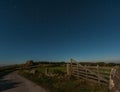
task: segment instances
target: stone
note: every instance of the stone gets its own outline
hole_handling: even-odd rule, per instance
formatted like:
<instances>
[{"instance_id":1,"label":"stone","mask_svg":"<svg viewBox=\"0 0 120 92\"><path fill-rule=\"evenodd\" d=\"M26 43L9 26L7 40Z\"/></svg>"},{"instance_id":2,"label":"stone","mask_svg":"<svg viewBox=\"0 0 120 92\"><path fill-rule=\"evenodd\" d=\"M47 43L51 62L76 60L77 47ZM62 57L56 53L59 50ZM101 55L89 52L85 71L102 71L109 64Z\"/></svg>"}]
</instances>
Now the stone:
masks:
<instances>
[{"instance_id":1,"label":"stone","mask_svg":"<svg viewBox=\"0 0 120 92\"><path fill-rule=\"evenodd\" d=\"M30 73L34 75L36 72L36 70L31 70Z\"/></svg>"},{"instance_id":2,"label":"stone","mask_svg":"<svg viewBox=\"0 0 120 92\"><path fill-rule=\"evenodd\" d=\"M109 86L109 88L110 92L120 92L120 67L118 66L114 66L116 67L112 68L110 75Z\"/></svg>"}]
</instances>

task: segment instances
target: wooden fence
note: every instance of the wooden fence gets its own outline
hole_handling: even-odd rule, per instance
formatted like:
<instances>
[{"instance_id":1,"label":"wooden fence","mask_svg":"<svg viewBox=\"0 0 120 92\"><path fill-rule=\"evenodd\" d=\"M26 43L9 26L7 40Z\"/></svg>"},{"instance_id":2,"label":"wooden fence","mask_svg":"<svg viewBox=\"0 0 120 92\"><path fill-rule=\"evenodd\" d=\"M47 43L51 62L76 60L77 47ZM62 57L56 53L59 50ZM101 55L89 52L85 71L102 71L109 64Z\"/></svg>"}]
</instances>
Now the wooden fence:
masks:
<instances>
[{"instance_id":1,"label":"wooden fence","mask_svg":"<svg viewBox=\"0 0 120 92\"><path fill-rule=\"evenodd\" d=\"M76 60L71 59L70 63L67 64L67 74L70 75L77 77L78 79L82 78L81 79L89 80L95 82L99 83L97 84L99 85L103 84L107 84L108 86L109 82L109 76L111 69L112 68L104 67L99 67L99 65L95 66L88 66L86 65L84 66L75 61Z\"/></svg>"}]
</instances>

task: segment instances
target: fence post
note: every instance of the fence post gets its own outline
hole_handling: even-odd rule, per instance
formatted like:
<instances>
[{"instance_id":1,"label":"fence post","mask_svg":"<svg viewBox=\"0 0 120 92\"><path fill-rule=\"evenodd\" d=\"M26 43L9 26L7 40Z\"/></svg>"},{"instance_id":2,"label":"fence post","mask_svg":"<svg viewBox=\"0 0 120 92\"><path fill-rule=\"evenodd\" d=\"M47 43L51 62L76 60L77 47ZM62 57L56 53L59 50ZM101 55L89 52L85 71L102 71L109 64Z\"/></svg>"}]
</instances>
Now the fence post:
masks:
<instances>
[{"instance_id":1,"label":"fence post","mask_svg":"<svg viewBox=\"0 0 120 92\"><path fill-rule=\"evenodd\" d=\"M78 67L79 64L77 62L77 70L78 80L79 78L79 65Z\"/></svg>"},{"instance_id":2,"label":"fence post","mask_svg":"<svg viewBox=\"0 0 120 92\"><path fill-rule=\"evenodd\" d=\"M45 68L45 75L48 75L48 68Z\"/></svg>"},{"instance_id":3,"label":"fence post","mask_svg":"<svg viewBox=\"0 0 120 92\"><path fill-rule=\"evenodd\" d=\"M71 73L71 69L69 68L71 68L69 63L67 63L67 75L69 75L70 77Z\"/></svg>"},{"instance_id":4,"label":"fence post","mask_svg":"<svg viewBox=\"0 0 120 92\"><path fill-rule=\"evenodd\" d=\"M99 87L100 85L100 74L99 69L99 65L97 65L97 70L98 82Z\"/></svg>"},{"instance_id":5,"label":"fence post","mask_svg":"<svg viewBox=\"0 0 120 92\"><path fill-rule=\"evenodd\" d=\"M85 64L85 69L86 81L87 79L87 66Z\"/></svg>"},{"instance_id":6,"label":"fence post","mask_svg":"<svg viewBox=\"0 0 120 92\"><path fill-rule=\"evenodd\" d=\"M72 74L72 59L70 59L70 70Z\"/></svg>"}]
</instances>

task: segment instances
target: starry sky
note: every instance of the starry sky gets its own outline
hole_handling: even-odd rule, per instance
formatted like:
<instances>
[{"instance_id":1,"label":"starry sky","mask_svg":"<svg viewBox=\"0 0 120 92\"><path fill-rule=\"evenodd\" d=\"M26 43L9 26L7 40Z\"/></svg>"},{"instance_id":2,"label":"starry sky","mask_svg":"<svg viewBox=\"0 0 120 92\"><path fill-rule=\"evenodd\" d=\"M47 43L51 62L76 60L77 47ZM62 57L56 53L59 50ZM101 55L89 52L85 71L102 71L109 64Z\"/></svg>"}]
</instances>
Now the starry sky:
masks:
<instances>
[{"instance_id":1,"label":"starry sky","mask_svg":"<svg viewBox=\"0 0 120 92\"><path fill-rule=\"evenodd\" d=\"M78 60L113 60L120 59L120 0L0 0L0 64L7 63L20 63L30 59L37 60L42 60L65 61L71 59L69 58L74 58Z\"/></svg>"}]
</instances>

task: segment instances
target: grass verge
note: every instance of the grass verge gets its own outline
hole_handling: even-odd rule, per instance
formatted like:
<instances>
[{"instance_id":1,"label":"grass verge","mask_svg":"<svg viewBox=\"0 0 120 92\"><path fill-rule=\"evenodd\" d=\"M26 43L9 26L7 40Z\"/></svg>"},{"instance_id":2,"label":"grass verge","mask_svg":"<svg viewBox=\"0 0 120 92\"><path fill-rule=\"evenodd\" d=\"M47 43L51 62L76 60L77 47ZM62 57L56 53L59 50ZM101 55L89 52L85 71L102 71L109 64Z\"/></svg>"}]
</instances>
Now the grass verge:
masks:
<instances>
[{"instance_id":1,"label":"grass verge","mask_svg":"<svg viewBox=\"0 0 120 92\"><path fill-rule=\"evenodd\" d=\"M62 77L64 78L59 78L59 76L57 77L50 77L46 76L43 74L37 74L33 75L29 73L24 72L24 70L22 70L18 73L22 76L23 76L28 79L36 83L46 89L50 91L51 92L108 92L108 87L106 86L98 86L97 84L89 82L90 81L81 80L83 79L77 80L73 77L69 78L66 76Z\"/></svg>"}]
</instances>

